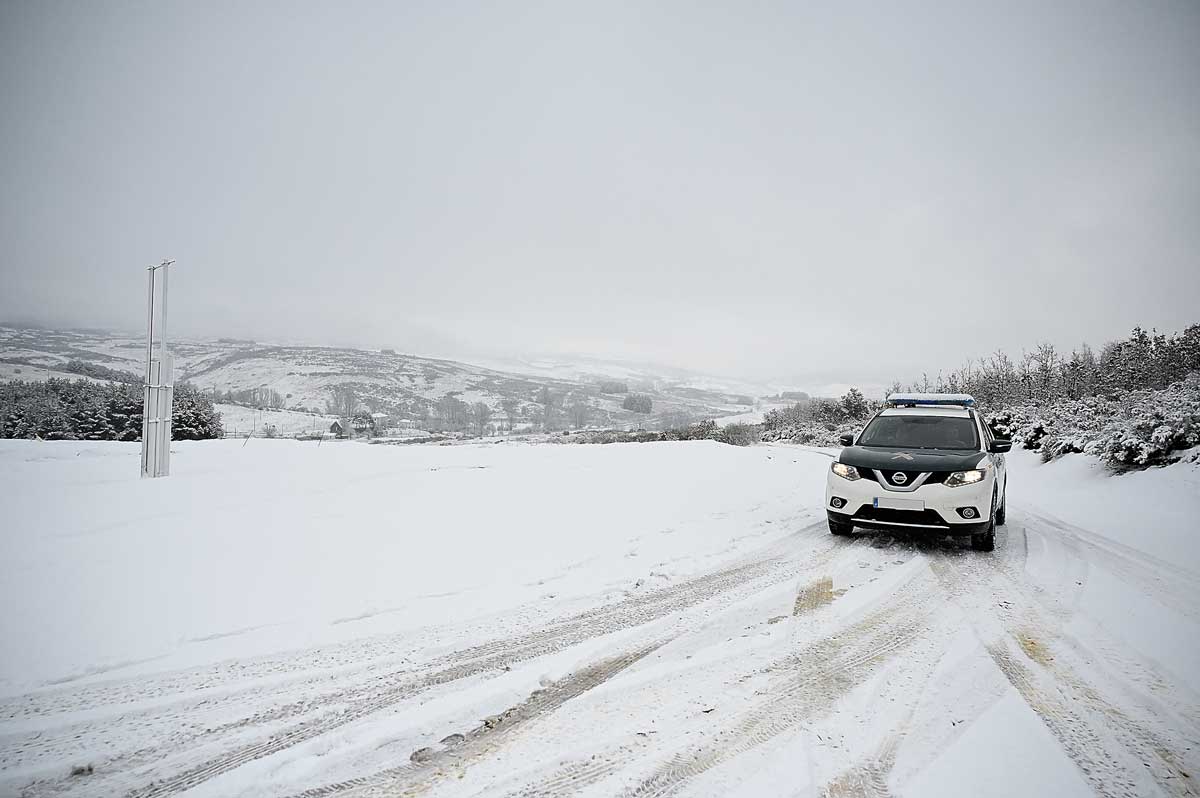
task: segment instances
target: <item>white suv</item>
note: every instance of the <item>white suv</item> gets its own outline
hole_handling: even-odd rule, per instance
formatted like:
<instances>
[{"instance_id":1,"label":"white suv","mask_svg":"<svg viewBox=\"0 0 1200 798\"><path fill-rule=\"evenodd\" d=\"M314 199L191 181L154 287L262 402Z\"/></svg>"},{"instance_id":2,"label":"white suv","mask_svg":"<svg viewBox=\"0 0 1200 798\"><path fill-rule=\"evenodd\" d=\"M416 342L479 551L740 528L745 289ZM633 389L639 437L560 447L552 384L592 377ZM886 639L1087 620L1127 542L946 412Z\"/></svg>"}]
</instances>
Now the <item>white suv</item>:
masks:
<instances>
[{"instance_id":1,"label":"white suv","mask_svg":"<svg viewBox=\"0 0 1200 798\"><path fill-rule=\"evenodd\" d=\"M891 394L885 408L874 415L856 439L851 435L842 436L843 449L828 473L825 499L831 533L848 535L855 528L971 536L972 549L993 551L996 525L1005 523L1007 478L1004 453L1010 451L1011 441L995 439L974 408L974 398L960 394Z\"/></svg>"}]
</instances>

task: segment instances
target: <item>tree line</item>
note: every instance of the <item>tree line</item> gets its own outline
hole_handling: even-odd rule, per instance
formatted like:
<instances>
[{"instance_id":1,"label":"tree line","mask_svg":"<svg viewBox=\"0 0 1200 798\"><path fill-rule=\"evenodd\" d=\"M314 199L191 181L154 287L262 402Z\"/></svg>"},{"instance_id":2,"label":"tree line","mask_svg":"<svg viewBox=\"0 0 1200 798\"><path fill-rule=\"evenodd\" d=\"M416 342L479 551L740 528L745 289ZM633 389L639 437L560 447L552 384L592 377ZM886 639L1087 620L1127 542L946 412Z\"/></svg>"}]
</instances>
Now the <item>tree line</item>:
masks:
<instances>
[{"instance_id":1,"label":"tree line","mask_svg":"<svg viewBox=\"0 0 1200 798\"><path fill-rule=\"evenodd\" d=\"M238 390L218 391L214 388L212 395L214 401L263 409L283 409L286 398L277 390L265 387Z\"/></svg>"},{"instance_id":2,"label":"tree line","mask_svg":"<svg viewBox=\"0 0 1200 798\"><path fill-rule=\"evenodd\" d=\"M925 374L921 380L904 384L898 381L893 384L891 391L908 390L970 394L986 407L995 408L1031 402L1047 403L1062 399L1075 400L1093 396L1112 396L1123 392L1146 389L1159 390L1184 379L1192 372L1200 371L1200 324L1193 324L1181 332L1168 335L1135 327L1128 337L1105 344L1098 354L1086 344L1068 354L1058 352L1052 344L1044 343L1015 361L1003 352L998 352L944 375L940 373L932 380Z\"/></svg>"},{"instance_id":3,"label":"tree line","mask_svg":"<svg viewBox=\"0 0 1200 798\"><path fill-rule=\"evenodd\" d=\"M510 396L501 399L496 406L483 401L470 402L460 398L459 392L450 392L438 399L409 406L403 413L423 429L433 432L458 432L481 437L505 430L511 431L518 422L546 431L565 429L580 430L595 422L605 422L604 412L590 404L586 393L557 391L543 385L526 398ZM371 410L388 410L378 399L364 396L361 386L342 384L331 388L324 412L345 421L344 428L351 428L354 419ZM624 400L624 407L648 414L653 406L649 397L629 393Z\"/></svg>"},{"instance_id":4,"label":"tree line","mask_svg":"<svg viewBox=\"0 0 1200 798\"><path fill-rule=\"evenodd\" d=\"M71 440L103 440L136 441L141 439L144 395L142 385L128 382L101 382L52 378L44 381L17 381L0 383L0 438L33 438ZM189 384L175 385L172 418L172 439L179 440L220 438L223 434L220 416L214 409L210 398Z\"/></svg>"}]
</instances>

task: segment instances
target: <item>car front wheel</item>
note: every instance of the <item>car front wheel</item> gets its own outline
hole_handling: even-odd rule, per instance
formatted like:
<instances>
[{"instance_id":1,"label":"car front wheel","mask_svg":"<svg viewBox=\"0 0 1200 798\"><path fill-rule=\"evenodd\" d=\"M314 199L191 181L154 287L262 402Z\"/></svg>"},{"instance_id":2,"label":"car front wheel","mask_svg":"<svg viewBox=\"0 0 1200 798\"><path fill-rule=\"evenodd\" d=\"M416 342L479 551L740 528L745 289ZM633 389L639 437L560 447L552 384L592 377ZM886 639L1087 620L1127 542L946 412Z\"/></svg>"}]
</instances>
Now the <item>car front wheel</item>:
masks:
<instances>
[{"instance_id":1,"label":"car front wheel","mask_svg":"<svg viewBox=\"0 0 1200 798\"><path fill-rule=\"evenodd\" d=\"M995 490L992 497L990 518L985 532L971 535L971 546L973 550L989 552L994 550L995 538L995 528L998 520L997 515L997 496Z\"/></svg>"}]
</instances>

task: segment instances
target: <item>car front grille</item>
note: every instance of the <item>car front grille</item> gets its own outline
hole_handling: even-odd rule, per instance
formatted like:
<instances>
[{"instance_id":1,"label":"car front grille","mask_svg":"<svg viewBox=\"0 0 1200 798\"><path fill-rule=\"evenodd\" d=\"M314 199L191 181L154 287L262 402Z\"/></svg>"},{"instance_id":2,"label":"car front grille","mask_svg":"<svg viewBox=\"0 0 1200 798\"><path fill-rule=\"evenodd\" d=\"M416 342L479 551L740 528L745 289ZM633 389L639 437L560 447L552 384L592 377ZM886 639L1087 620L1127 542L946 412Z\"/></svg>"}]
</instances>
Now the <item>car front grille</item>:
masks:
<instances>
[{"instance_id":1,"label":"car front grille","mask_svg":"<svg viewBox=\"0 0 1200 798\"><path fill-rule=\"evenodd\" d=\"M902 470L908 479L901 485L897 485L891 477L899 471L895 469L875 469L864 467L856 467L861 476L868 479L877 480L876 473L883 473L885 482L890 486L903 487L910 487L924 472L918 471ZM931 472L923 484L942 484L951 472Z\"/></svg>"}]
</instances>

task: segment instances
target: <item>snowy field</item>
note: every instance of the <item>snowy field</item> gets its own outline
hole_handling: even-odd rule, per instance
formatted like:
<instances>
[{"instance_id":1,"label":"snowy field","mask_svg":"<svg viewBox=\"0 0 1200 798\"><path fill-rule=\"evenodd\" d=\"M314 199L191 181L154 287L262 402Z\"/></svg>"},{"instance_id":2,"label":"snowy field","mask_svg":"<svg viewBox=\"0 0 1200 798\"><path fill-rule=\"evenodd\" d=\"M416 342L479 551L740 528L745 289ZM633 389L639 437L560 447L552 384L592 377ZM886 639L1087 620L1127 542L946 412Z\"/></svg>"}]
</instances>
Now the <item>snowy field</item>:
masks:
<instances>
[{"instance_id":1,"label":"snowy field","mask_svg":"<svg viewBox=\"0 0 1200 798\"><path fill-rule=\"evenodd\" d=\"M222 425L228 434L237 435L263 435L268 427L275 426L275 434L282 437L293 437L299 434L317 434L327 432L331 424L336 420L336 416L320 415L287 410L257 409L225 403L218 403L213 406L221 416Z\"/></svg>"},{"instance_id":2,"label":"snowy field","mask_svg":"<svg viewBox=\"0 0 1200 798\"><path fill-rule=\"evenodd\" d=\"M0 441L4 518L0 549L0 796L666 795L1196 796L1200 767L1200 468L1186 464L1113 478L1079 455L1045 466L1024 452L1011 455L1010 512L991 555L951 541L827 533L821 501L829 453L789 446L730 447L711 442L593 446L502 444L397 447L265 440L176 443L170 479L140 481L137 444Z\"/></svg>"}]
</instances>

